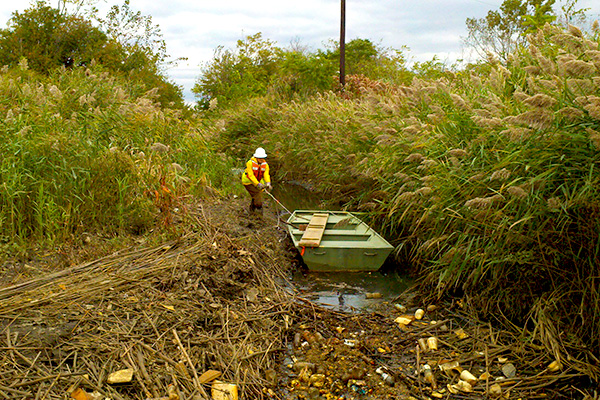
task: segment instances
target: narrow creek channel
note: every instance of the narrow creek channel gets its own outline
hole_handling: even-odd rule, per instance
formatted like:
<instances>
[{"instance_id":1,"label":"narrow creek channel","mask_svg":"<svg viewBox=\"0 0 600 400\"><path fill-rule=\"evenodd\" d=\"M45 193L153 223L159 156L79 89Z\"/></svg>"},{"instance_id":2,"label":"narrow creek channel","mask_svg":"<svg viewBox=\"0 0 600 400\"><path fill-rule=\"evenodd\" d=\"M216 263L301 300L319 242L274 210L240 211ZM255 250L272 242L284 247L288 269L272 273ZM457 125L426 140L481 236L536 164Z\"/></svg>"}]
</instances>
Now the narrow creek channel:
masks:
<instances>
[{"instance_id":1,"label":"narrow creek channel","mask_svg":"<svg viewBox=\"0 0 600 400\"><path fill-rule=\"evenodd\" d=\"M391 302L412 285L412 280L399 271L373 272L312 272L303 270L294 272L292 279L293 287L303 297L330 309L347 312L365 312L374 311L383 302ZM296 182L285 182L275 186L273 196L288 210L283 210L281 205L274 204L281 212L281 219L286 220L289 216L288 212L301 209L306 210L334 210L306 186Z\"/></svg>"}]
</instances>

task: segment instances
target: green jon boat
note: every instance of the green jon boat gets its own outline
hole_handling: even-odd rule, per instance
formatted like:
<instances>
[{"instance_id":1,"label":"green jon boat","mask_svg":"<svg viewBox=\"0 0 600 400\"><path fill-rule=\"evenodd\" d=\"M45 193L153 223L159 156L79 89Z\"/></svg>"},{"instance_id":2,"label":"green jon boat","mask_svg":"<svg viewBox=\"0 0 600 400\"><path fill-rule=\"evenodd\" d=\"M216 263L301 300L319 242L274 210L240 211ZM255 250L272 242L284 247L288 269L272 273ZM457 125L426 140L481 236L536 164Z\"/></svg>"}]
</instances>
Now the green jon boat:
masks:
<instances>
[{"instance_id":1,"label":"green jon boat","mask_svg":"<svg viewBox=\"0 0 600 400\"><path fill-rule=\"evenodd\" d=\"M378 270L394 247L365 223L351 213L342 211L295 210L288 219L288 230L294 245L299 251L309 270L323 272L337 272L344 271L353 272Z\"/></svg>"}]
</instances>

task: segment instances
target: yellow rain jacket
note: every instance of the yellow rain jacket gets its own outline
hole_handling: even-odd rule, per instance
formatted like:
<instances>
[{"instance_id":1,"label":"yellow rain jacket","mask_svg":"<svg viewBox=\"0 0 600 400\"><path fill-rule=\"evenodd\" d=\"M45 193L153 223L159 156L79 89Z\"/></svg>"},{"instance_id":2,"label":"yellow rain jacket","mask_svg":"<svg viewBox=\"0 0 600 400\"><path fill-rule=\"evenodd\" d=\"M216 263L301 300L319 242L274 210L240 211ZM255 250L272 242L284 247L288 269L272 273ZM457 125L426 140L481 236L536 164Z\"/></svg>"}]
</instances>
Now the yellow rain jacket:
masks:
<instances>
[{"instance_id":1,"label":"yellow rain jacket","mask_svg":"<svg viewBox=\"0 0 600 400\"><path fill-rule=\"evenodd\" d=\"M256 186L260 183L266 184L271 182L268 163L266 161L260 164L254 156L246 164L246 168L242 176L242 184L247 185L252 184Z\"/></svg>"}]
</instances>

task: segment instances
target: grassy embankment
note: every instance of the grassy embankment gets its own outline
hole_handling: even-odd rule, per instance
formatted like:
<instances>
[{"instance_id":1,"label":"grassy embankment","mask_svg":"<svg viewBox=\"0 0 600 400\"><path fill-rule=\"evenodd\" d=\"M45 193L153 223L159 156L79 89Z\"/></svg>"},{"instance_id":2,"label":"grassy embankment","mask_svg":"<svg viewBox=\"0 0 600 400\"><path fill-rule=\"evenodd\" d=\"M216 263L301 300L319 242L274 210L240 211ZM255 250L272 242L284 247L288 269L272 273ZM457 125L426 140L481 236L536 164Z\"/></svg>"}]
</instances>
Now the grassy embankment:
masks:
<instances>
[{"instance_id":1,"label":"grassy embankment","mask_svg":"<svg viewBox=\"0 0 600 400\"><path fill-rule=\"evenodd\" d=\"M202 195L210 185L219 187L231 168L223 157L215 155L196 127L198 122L188 116L182 117L183 110L163 108L156 103L155 92L110 75L99 66L57 71L49 77L39 76L23 65L13 69L3 68L0 74L0 159L0 235L3 252L15 255L36 247L42 249L80 240L83 232L117 238L122 235L142 233L168 222L175 207L183 207L182 197L191 194Z\"/></svg>"},{"instance_id":2,"label":"grassy embankment","mask_svg":"<svg viewBox=\"0 0 600 400\"><path fill-rule=\"evenodd\" d=\"M216 129L221 135L222 145L242 160L260 143L270 154L279 180L284 174L311 181L320 189L345 200L347 208L366 212L397 248L397 256L417 267L422 286L434 296L462 295L466 308L484 318L525 326L524 337L544 345L558 360L598 378L600 334L600 50L598 38L586 38L576 27L566 31L549 26L530 38L529 48L512 57L506 66L493 61L431 81L415 79L410 86L398 87L358 79L352 80L345 99L331 92L310 100L281 104L262 98L223 113Z\"/></svg>"}]
</instances>

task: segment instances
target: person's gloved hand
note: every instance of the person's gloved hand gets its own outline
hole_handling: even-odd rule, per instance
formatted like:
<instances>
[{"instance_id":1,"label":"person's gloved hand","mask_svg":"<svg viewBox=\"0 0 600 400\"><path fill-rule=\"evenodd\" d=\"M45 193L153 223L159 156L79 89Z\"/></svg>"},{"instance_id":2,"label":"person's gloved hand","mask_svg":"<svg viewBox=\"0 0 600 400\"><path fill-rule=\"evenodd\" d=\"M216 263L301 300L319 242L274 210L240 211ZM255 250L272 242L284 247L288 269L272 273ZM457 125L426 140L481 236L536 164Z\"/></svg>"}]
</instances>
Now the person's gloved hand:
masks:
<instances>
[{"instance_id":1,"label":"person's gloved hand","mask_svg":"<svg viewBox=\"0 0 600 400\"><path fill-rule=\"evenodd\" d=\"M272 185L270 182L266 184L266 186L269 191L272 190Z\"/></svg>"},{"instance_id":2,"label":"person's gloved hand","mask_svg":"<svg viewBox=\"0 0 600 400\"><path fill-rule=\"evenodd\" d=\"M257 188L261 190L264 189L265 185L261 183L260 182L257 186Z\"/></svg>"}]
</instances>

